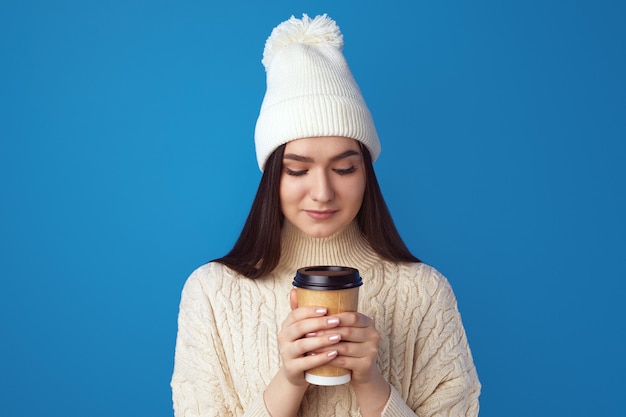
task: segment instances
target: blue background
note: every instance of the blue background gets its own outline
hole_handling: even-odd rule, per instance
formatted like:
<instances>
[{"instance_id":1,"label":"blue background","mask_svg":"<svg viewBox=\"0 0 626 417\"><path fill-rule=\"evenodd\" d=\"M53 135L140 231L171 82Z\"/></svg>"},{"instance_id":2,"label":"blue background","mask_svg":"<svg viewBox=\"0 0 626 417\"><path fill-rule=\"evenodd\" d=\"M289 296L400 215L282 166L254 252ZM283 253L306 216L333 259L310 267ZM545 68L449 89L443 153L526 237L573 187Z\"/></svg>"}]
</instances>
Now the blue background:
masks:
<instances>
[{"instance_id":1,"label":"blue background","mask_svg":"<svg viewBox=\"0 0 626 417\"><path fill-rule=\"evenodd\" d=\"M255 161L252 133L266 84L260 55L271 28L291 15L330 13L345 34L345 53L375 118L384 149L376 167L388 203L403 237L415 254L447 275L455 290L483 387L481 416L554 416L623 415L625 360L624 296L626 137L626 8L621 1L275 1L210 2L206 1L0 1L0 338L0 413L7 416L171 416L171 376L180 290L191 270L229 250L241 228L260 177Z\"/></svg>"}]
</instances>

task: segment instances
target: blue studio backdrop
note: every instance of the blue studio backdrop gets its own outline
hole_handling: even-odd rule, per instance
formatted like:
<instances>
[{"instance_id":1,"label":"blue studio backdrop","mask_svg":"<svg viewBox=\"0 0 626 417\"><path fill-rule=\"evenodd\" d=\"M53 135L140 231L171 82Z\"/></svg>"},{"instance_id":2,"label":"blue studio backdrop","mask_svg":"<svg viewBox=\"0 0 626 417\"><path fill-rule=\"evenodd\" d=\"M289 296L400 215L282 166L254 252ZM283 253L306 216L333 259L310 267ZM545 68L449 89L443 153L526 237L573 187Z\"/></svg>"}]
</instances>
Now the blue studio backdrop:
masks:
<instances>
[{"instance_id":1,"label":"blue studio backdrop","mask_svg":"<svg viewBox=\"0 0 626 417\"><path fill-rule=\"evenodd\" d=\"M261 60L264 43L273 26L293 15L329 13L344 31L346 55L375 119L384 150L375 167L396 224L413 253L445 274L455 290L481 382L481 416L624 416L624 297L626 138L626 8L621 1L335 1L61 1L1 0L0 5L0 351L0 414L7 416L171 416L171 377L180 291L191 270L229 250L243 224L260 177L253 149L253 129L266 85Z\"/></svg>"}]
</instances>

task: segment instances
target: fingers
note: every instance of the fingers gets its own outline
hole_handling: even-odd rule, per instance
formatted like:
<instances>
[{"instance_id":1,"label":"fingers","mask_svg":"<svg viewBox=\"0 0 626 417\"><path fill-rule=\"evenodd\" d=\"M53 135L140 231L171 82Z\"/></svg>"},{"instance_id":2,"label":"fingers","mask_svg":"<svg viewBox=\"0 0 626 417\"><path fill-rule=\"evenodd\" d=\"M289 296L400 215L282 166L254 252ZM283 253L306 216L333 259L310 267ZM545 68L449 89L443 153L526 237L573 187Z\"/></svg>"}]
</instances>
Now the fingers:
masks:
<instances>
[{"instance_id":1,"label":"fingers","mask_svg":"<svg viewBox=\"0 0 626 417\"><path fill-rule=\"evenodd\" d=\"M336 317L340 322L338 326L327 329L322 329L304 334L306 338L318 337L322 339L326 337L341 340L338 344L314 353L326 352L329 349L337 349L340 356L358 357L373 356L377 355L380 336L375 327L372 319L361 314L355 313L342 313L335 316L331 316L330 318Z\"/></svg>"},{"instance_id":2,"label":"fingers","mask_svg":"<svg viewBox=\"0 0 626 417\"><path fill-rule=\"evenodd\" d=\"M353 312L342 313L331 316L327 315L327 309L319 307L297 307L297 303L290 292L290 301L293 308L284 322L278 337L280 353L283 360L283 364L289 378L295 383L302 383L305 371L324 364L329 363L352 370L357 379L372 372L376 367L376 361L380 337L371 318L359 313Z\"/></svg>"},{"instance_id":3,"label":"fingers","mask_svg":"<svg viewBox=\"0 0 626 417\"><path fill-rule=\"evenodd\" d=\"M373 326L374 322L371 318L362 314L355 312L344 312L336 315L340 320L342 326L364 328Z\"/></svg>"},{"instance_id":4,"label":"fingers","mask_svg":"<svg viewBox=\"0 0 626 417\"><path fill-rule=\"evenodd\" d=\"M336 350L333 346L341 341L341 336L337 334L333 334L321 336L318 336L312 333L302 338L295 341L289 345L290 352L286 353L292 357L298 357L310 355L313 356L321 354L331 354L327 356L335 356Z\"/></svg>"},{"instance_id":5,"label":"fingers","mask_svg":"<svg viewBox=\"0 0 626 417\"><path fill-rule=\"evenodd\" d=\"M339 324L339 318L326 316L326 309L311 307L302 307L294 310L288 315L278 336L279 350L288 379L295 384L304 384L304 372L310 369L327 363L336 357L337 351L331 347L341 340L341 336L334 334L318 336L319 331L330 331Z\"/></svg>"},{"instance_id":6,"label":"fingers","mask_svg":"<svg viewBox=\"0 0 626 417\"><path fill-rule=\"evenodd\" d=\"M339 321L339 325L328 330L324 329L321 329L316 333L321 336L340 333L343 341L358 342L365 342L371 339L375 339L378 337L378 333L375 328L373 320L367 316L357 313L349 312L351 313L341 313L330 317L336 317Z\"/></svg>"},{"instance_id":7,"label":"fingers","mask_svg":"<svg viewBox=\"0 0 626 417\"><path fill-rule=\"evenodd\" d=\"M325 308L303 307L292 311L283 324L281 332L285 341L295 341L302 338L306 335L322 331L327 331L336 327L340 324L339 318L326 316L327 311Z\"/></svg>"},{"instance_id":8,"label":"fingers","mask_svg":"<svg viewBox=\"0 0 626 417\"><path fill-rule=\"evenodd\" d=\"M325 333L321 337L316 337L319 332L331 332L333 328L337 327L340 322L339 318L327 316L327 309L320 307L300 307L290 312L287 318L284 322L278 337L279 344L282 348L282 354L292 358L303 356L308 352L320 349L332 343L336 343L339 339L334 338L329 339L332 335L329 333Z\"/></svg>"},{"instance_id":9,"label":"fingers","mask_svg":"<svg viewBox=\"0 0 626 417\"><path fill-rule=\"evenodd\" d=\"M354 380L359 381L368 378L377 368L376 364L378 353L378 347L380 339L380 335L376 329L372 319L359 313L342 313L335 316L340 319L340 325L332 329L326 330L321 330L316 333L316 337L330 337L331 334L336 334L341 337L341 341L331 346L323 348L315 353L324 354L330 349L337 352L337 355L329 364L352 370Z\"/></svg>"},{"instance_id":10,"label":"fingers","mask_svg":"<svg viewBox=\"0 0 626 417\"><path fill-rule=\"evenodd\" d=\"M351 370L353 383L367 381L377 370L378 344L375 340L371 340L363 343L345 342L340 342L330 348L337 352L335 357L328 363L332 365Z\"/></svg>"},{"instance_id":11,"label":"fingers","mask_svg":"<svg viewBox=\"0 0 626 417\"><path fill-rule=\"evenodd\" d=\"M337 350L331 349L326 351L313 354L302 355L289 358L287 353L281 352L283 356L283 366L290 380L299 385L299 384L304 382L304 373L309 370L328 363L337 357Z\"/></svg>"}]
</instances>

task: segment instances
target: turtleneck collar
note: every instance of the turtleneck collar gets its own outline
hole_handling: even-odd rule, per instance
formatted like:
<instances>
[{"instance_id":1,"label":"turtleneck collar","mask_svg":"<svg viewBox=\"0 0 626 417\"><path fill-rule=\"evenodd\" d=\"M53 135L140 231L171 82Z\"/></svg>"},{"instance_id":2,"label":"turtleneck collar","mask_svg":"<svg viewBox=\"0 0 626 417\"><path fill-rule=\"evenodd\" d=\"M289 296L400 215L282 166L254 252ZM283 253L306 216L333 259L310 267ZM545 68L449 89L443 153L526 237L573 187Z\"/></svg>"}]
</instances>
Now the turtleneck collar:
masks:
<instances>
[{"instance_id":1,"label":"turtleneck collar","mask_svg":"<svg viewBox=\"0 0 626 417\"><path fill-rule=\"evenodd\" d=\"M285 220L282 231L281 240L281 259L277 269L284 270L291 272L305 266L322 265L332 265L353 267L362 271L369 269L371 265L378 262L380 258L370 246L365 237L361 232L355 220L340 231L328 237L320 238L314 238L307 235L291 223Z\"/></svg>"}]
</instances>

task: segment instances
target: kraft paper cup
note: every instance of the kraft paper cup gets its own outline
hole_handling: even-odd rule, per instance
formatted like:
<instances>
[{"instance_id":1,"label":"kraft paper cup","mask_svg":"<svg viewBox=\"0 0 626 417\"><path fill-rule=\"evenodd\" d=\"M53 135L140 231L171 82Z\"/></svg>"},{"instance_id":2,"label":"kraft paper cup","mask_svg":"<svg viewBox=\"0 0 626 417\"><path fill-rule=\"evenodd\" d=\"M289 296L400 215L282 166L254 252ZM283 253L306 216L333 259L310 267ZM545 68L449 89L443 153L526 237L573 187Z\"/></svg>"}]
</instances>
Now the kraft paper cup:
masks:
<instances>
[{"instance_id":1,"label":"kraft paper cup","mask_svg":"<svg viewBox=\"0 0 626 417\"><path fill-rule=\"evenodd\" d=\"M312 266L298 269L292 285L296 288L299 306L308 306L325 307L330 315L348 311L357 311L359 288L363 283L357 269L343 266ZM311 384L328 386L344 384L351 380L351 370L329 365L323 365L305 372L305 378Z\"/></svg>"}]
</instances>

